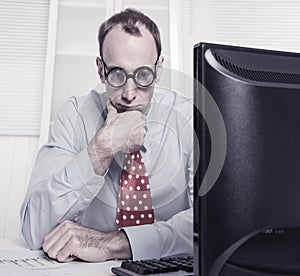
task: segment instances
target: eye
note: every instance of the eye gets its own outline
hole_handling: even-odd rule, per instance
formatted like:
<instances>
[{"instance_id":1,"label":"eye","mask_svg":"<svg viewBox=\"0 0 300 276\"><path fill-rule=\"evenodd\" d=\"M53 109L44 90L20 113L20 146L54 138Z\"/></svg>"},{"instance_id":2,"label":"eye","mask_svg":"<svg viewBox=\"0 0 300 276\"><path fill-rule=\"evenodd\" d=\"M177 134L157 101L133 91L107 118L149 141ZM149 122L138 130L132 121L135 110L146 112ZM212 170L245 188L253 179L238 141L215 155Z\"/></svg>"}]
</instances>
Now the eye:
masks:
<instances>
[{"instance_id":1,"label":"eye","mask_svg":"<svg viewBox=\"0 0 300 276\"><path fill-rule=\"evenodd\" d=\"M112 69L108 74L108 82L114 86L119 86L123 84L126 80L126 75L123 69L119 68L114 68L116 69Z\"/></svg>"},{"instance_id":2,"label":"eye","mask_svg":"<svg viewBox=\"0 0 300 276\"><path fill-rule=\"evenodd\" d=\"M152 70L150 68L146 68L144 67L137 70L136 74L135 78L136 77L137 82L143 85L147 85L151 83L153 81L154 77Z\"/></svg>"}]
</instances>

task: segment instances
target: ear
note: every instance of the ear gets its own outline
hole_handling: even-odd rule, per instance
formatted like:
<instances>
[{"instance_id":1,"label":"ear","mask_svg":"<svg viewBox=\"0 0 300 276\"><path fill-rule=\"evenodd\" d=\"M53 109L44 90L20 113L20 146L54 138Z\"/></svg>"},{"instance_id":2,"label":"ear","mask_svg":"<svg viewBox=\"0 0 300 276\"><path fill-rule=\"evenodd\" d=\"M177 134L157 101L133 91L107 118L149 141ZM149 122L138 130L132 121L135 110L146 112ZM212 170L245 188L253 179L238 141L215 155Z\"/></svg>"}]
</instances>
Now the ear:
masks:
<instances>
[{"instance_id":1,"label":"ear","mask_svg":"<svg viewBox=\"0 0 300 276\"><path fill-rule=\"evenodd\" d=\"M160 80L161 75L162 73L163 67L164 57L162 56L160 56L156 66L156 78L155 82L159 82Z\"/></svg>"},{"instance_id":2,"label":"ear","mask_svg":"<svg viewBox=\"0 0 300 276\"><path fill-rule=\"evenodd\" d=\"M98 57L97 56L96 61L97 69L99 77L100 77L101 83L105 84L103 83L105 83L104 66L103 61Z\"/></svg>"}]
</instances>

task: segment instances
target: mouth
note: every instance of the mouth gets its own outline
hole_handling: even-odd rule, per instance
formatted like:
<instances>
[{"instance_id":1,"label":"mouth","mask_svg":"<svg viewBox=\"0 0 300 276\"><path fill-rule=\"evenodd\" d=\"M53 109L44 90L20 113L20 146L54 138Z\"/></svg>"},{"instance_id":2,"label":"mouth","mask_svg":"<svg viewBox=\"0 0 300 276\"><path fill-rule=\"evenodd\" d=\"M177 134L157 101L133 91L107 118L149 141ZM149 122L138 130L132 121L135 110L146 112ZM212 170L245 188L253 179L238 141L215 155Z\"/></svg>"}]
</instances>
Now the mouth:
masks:
<instances>
[{"instance_id":1,"label":"mouth","mask_svg":"<svg viewBox=\"0 0 300 276\"><path fill-rule=\"evenodd\" d=\"M117 104L118 109L117 107L117 109L122 112L129 110L140 110L140 106L138 105L127 105Z\"/></svg>"}]
</instances>

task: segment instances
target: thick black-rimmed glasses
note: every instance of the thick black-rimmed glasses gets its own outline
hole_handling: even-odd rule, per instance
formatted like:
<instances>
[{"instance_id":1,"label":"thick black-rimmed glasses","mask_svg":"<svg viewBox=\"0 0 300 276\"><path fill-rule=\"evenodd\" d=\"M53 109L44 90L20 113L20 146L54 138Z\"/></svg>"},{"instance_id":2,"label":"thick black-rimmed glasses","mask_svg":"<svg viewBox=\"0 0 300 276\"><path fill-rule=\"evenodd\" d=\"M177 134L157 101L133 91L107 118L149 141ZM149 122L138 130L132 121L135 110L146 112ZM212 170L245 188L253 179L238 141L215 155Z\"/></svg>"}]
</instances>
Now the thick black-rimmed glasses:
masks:
<instances>
[{"instance_id":1,"label":"thick black-rimmed glasses","mask_svg":"<svg viewBox=\"0 0 300 276\"><path fill-rule=\"evenodd\" d=\"M107 66L102 57L102 61L104 66L104 70L105 78L109 85L115 88L119 88L125 85L126 84L128 79L131 78L133 79L136 85L144 88L148 87L153 83L156 78L156 67L159 57L158 57L154 65L154 70L147 66L142 66L137 68L130 74L127 73L123 68L119 67L114 67L110 69L107 68Z\"/></svg>"}]
</instances>

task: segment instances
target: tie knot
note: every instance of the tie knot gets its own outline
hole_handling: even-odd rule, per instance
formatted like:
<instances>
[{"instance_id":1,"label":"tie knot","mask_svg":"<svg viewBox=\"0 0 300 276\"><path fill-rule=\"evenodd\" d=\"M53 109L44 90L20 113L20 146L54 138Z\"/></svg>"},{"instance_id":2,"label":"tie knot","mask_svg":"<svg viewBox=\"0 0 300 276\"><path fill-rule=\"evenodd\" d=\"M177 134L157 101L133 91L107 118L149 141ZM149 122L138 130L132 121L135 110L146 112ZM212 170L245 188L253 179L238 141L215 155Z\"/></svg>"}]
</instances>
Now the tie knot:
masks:
<instances>
[{"instance_id":1,"label":"tie knot","mask_svg":"<svg viewBox=\"0 0 300 276\"><path fill-rule=\"evenodd\" d=\"M136 165L136 164L140 165L138 164L143 164L144 162L142 156L140 152L140 150L133 152L128 154L128 153L125 154L124 163L125 164L129 164L127 165L131 164Z\"/></svg>"}]
</instances>

